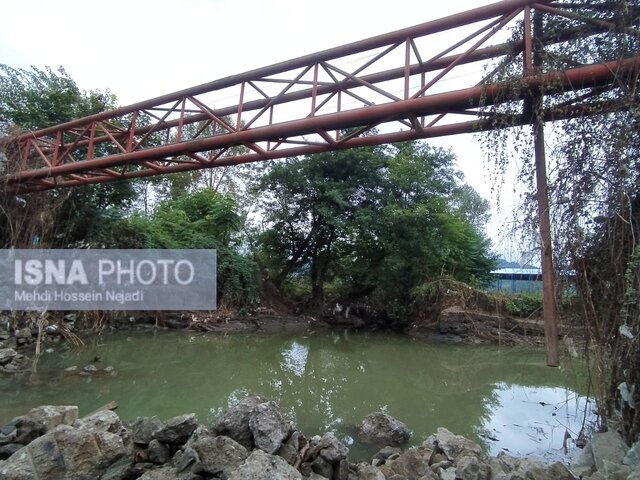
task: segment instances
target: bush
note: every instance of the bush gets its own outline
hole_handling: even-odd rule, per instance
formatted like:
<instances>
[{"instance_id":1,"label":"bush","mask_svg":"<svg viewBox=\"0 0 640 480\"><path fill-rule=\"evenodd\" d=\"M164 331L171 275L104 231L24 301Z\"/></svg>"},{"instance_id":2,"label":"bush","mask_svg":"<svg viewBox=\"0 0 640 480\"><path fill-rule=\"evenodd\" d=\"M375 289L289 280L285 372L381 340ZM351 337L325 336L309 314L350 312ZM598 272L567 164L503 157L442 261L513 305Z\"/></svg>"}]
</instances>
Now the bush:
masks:
<instances>
[{"instance_id":1,"label":"bush","mask_svg":"<svg viewBox=\"0 0 640 480\"><path fill-rule=\"evenodd\" d=\"M541 311L543 298L541 293L515 293L511 294L505 294L504 306L507 313L512 316L517 317L529 317Z\"/></svg>"}]
</instances>

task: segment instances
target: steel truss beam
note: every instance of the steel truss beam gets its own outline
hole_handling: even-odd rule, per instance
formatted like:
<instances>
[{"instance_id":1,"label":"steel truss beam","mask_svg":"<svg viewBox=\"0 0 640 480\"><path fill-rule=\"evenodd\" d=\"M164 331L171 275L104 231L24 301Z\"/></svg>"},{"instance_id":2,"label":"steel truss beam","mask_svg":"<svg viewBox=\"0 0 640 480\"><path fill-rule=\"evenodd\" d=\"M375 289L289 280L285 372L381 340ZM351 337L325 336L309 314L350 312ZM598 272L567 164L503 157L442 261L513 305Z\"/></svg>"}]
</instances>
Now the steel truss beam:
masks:
<instances>
[{"instance_id":1,"label":"steel truss beam","mask_svg":"<svg viewBox=\"0 0 640 480\"><path fill-rule=\"evenodd\" d=\"M551 0L506 0L412 27L233 76L111 111L26 134L2 144L11 157L4 181L9 192L22 193L91 184L329 151L353 147L471 132L494 127L496 122L475 110L482 105L492 105L524 99L531 90L544 89L546 96L584 89L611 87L619 76L639 69L640 57L540 74L526 70L532 50L530 31L518 43L504 43L504 30L521 17L529 18L532 10L575 18L577 13L565 11ZM505 84L483 82L477 66L484 68L515 50L524 56L521 80ZM553 120L597 112L571 103L564 108L545 112L546 119ZM604 33L613 25L600 21L579 32L582 36ZM466 88L447 88L453 71L472 80ZM443 33L453 32L461 38L440 51L433 46L443 44ZM548 41L555 42L569 41L577 32L568 30ZM524 115L511 121L516 124L526 124L532 121ZM444 124L445 115L452 120Z\"/></svg>"}]
</instances>

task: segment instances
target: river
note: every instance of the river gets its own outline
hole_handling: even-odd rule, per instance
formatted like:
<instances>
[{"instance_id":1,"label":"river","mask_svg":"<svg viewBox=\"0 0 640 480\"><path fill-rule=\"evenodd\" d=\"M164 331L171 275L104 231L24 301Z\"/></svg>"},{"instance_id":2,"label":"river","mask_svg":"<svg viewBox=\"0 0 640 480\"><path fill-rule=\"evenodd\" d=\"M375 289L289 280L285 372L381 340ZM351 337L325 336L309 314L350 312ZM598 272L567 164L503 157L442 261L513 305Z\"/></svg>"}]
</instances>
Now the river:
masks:
<instances>
[{"instance_id":1,"label":"river","mask_svg":"<svg viewBox=\"0 0 640 480\"><path fill-rule=\"evenodd\" d=\"M88 340L81 349L65 344L50 348L39 359L36 373L0 377L0 425L36 406L48 404L78 405L84 415L112 400L119 402L118 413L125 420L155 415L165 419L183 413L196 413L202 423L210 422L223 410L249 393L259 393L278 402L283 410L308 436L332 430L351 447L351 458L365 458L372 453L356 440L356 425L370 412L382 409L406 423L412 431L412 444L418 444L440 426L478 441L493 456L503 450L515 455L533 454L549 459L562 459L565 430L575 438L585 417L591 421L593 407L580 392L585 382L579 364L553 369L545 366L543 352L538 350L430 343L395 334L321 330L304 333L288 333L216 335L173 331L109 333ZM117 373L86 376L63 371L72 365L81 368L91 362L100 369L112 365Z\"/></svg>"}]
</instances>

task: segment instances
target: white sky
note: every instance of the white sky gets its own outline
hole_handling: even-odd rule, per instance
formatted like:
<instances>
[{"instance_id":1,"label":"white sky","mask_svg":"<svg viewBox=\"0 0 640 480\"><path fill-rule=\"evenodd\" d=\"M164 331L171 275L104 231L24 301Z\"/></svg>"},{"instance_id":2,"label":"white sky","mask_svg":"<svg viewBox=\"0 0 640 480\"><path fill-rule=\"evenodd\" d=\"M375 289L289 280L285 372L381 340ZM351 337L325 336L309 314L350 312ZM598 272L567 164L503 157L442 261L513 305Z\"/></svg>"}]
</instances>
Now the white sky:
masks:
<instances>
[{"instance_id":1,"label":"white sky","mask_svg":"<svg viewBox=\"0 0 640 480\"><path fill-rule=\"evenodd\" d=\"M2 0L0 9L0 63L23 68L62 65L82 89L110 89L118 98L120 104L125 105L274 63L424 22L494 2L483 0L453 0L449 1L417 0L378 1L374 0L324 0L313 2L286 0L111 0L98 2L73 0ZM485 163L479 144L469 135L432 140L432 144L453 149L468 182L487 199L491 199L491 180L485 172ZM496 212L487 232L498 243L499 225L510 215ZM504 189L501 202L504 210L510 208L513 190L511 186ZM502 252L508 245L496 245Z\"/></svg>"}]
</instances>

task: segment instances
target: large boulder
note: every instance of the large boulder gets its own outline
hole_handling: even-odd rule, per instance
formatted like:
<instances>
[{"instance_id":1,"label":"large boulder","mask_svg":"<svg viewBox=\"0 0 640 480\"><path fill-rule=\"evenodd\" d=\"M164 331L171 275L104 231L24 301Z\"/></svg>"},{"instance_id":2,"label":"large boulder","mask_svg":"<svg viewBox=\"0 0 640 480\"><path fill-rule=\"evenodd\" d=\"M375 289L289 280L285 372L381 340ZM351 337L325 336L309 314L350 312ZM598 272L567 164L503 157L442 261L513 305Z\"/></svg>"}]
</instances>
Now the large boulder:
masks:
<instances>
[{"instance_id":1,"label":"large boulder","mask_svg":"<svg viewBox=\"0 0 640 480\"><path fill-rule=\"evenodd\" d=\"M464 455L466 456L459 457L456 463L455 474L455 479L466 480L491 480L491 470L490 466L480 461L476 456L470 455Z\"/></svg>"},{"instance_id":2,"label":"large boulder","mask_svg":"<svg viewBox=\"0 0 640 480\"><path fill-rule=\"evenodd\" d=\"M277 454L287 461L288 463L293 465L297 459L298 453L300 449L303 442L306 444L306 441L302 435L298 432L294 431L290 436L288 440L284 443L278 451Z\"/></svg>"},{"instance_id":3,"label":"large boulder","mask_svg":"<svg viewBox=\"0 0 640 480\"><path fill-rule=\"evenodd\" d=\"M310 462L319 456L332 465L336 465L338 464L347 457L349 450L332 432L328 432L321 437L317 436L310 439L309 442L309 448L306 453L304 459L305 462Z\"/></svg>"},{"instance_id":4,"label":"large boulder","mask_svg":"<svg viewBox=\"0 0 640 480\"><path fill-rule=\"evenodd\" d=\"M246 460L249 455L247 449L229 437L223 436L216 436L209 432L199 430L189 442L185 449L184 455L190 455L189 465L191 473L203 474L224 480L228 479L231 473L239 467Z\"/></svg>"},{"instance_id":5,"label":"large boulder","mask_svg":"<svg viewBox=\"0 0 640 480\"><path fill-rule=\"evenodd\" d=\"M148 444L147 451L147 456L149 461L155 464L161 465L169 462L171 458L170 454L170 450L168 446L154 439Z\"/></svg>"},{"instance_id":6,"label":"large boulder","mask_svg":"<svg viewBox=\"0 0 640 480\"><path fill-rule=\"evenodd\" d=\"M623 440L618 432L612 430L602 433L598 433L593 436L583 451L578 461L579 467L588 467L593 464L598 471L604 471L604 459L621 465L628 452L629 448Z\"/></svg>"},{"instance_id":7,"label":"large boulder","mask_svg":"<svg viewBox=\"0 0 640 480\"><path fill-rule=\"evenodd\" d=\"M100 478L107 470L109 466L124 456L126 451L121 438L117 435L111 433L78 429L65 425L60 425L47 433L31 442L28 446L19 450L3 463L0 469L0 477L4 480L20 480L44 478L48 480L74 480Z\"/></svg>"},{"instance_id":8,"label":"large boulder","mask_svg":"<svg viewBox=\"0 0 640 480\"><path fill-rule=\"evenodd\" d=\"M230 475L229 480L302 480L302 476L299 471L294 468L279 456L270 455L259 449L255 449L242 465L238 468Z\"/></svg>"},{"instance_id":9,"label":"large boulder","mask_svg":"<svg viewBox=\"0 0 640 480\"><path fill-rule=\"evenodd\" d=\"M292 430L290 422L286 421L281 414L277 405L274 402L270 401L255 406L249 413L249 428L252 435L255 447L260 449L270 454L274 454L279 450L283 443L289 436Z\"/></svg>"},{"instance_id":10,"label":"large boulder","mask_svg":"<svg viewBox=\"0 0 640 480\"><path fill-rule=\"evenodd\" d=\"M640 468L640 441L638 441L629 449L627 453L623 459L623 464Z\"/></svg>"},{"instance_id":11,"label":"large boulder","mask_svg":"<svg viewBox=\"0 0 640 480\"><path fill-rule=\"evenodd\" d=\"M410 437L410 431L404 423L399 421L390 415L380 411L367 415L359 427L359 438L365 443L379 447L388 446L400 446L406 444Z\"/></svg>"},{"instance_id":12,"label":"large boulder","mask_svg":"<svg viewBox=\"0 0 640 480\"><path fill-rule=\"evenodd\" d=\"M154 434L164 426L163 422L157 417L138 417L131 426L132 436L133 442L140 445L148 445L154 438Z\"/></svg>"},{"instance_id":13,"label":"large boulder","mask_svg":"<svg viewBox=\"0 0 640 480\"><path fill-rule=\"evenodd\" d=\"M370 465L362 464L358 464L358 480L385 480L385 476L377 467Z\"/></svg>"},{"instance_id":14,"label":"large boulder","mask_svg":"<svg viewBox=\"0 0 640 480\"><path fill-rule=\"evenodd\" d=\"M6 439L6 443L16 443L26 445L33 440L43 435L46 431L46 427L44 423L32 419L26 416L22 416L15 418L7 424L3 426L0 430L4 437L0 437Z\"/></svg>"},{"instance_id":15,"label":"large boulder","mask_svg":"<svg viewBox=\"0 0 640 480\"><path fill-rule=\"evenodd\" d=\"M73 426L77 428L94 431L108 432L120 435L124 433L123 425L118 415L114 411L108 410L101 410L74 422Z\"/></svg>"},{"instance_id":16,"label":"large boulder","mask_svg":"<svg viewBox=\"0 0 640 480\"><path fill-rule=\"evenodd\" d=\"M482 449L478 444L462 436L454 434L445 428L437 428L437 433L428 437L423 444L423 446L444 454L448 460L454 463L456 459L464 455L469 455L478 457L482 457Z\"/></svg>"},{"instance_id":17,"label":"large boulder","mask_svg":"<svg viewBox=\"0 0 640 480\"><path fill-rule=\"evenodd\" d=\"M252 449L254 445L253 436L249 424L250 415L253 409L260 404L268 401L259 395L251 395L242 400L222 414L215 422L213 428L218 434L228 436L248 449Z\"/></svg>"},{"instance_id":18,"label":"large boulder","mask_svg":"<svg viewBox=\"0 0 640 480\"><path fill-rule=\"evenodd\" d=\"M438 480L438 478L429 465L429 461L433 452L429 449L425 447L411 448L401 455L396 457L390 457L385 464L378 468L384 474L387 479L396 476L399 478L405 478L409 480Z\"/></svg>"},{"instance_id":19,"label":"large boulder","mask_svg":"<svg viewBox=\"0 0 640 480\"><path fill-rule=\"evenodd\" d=\"M26 418L33 422L43 424L47 432L60 425L72 425L78 418L78 406L52 406L48 405L34 408L27 413Z\"/></svg>"},{"instance_id":20,"label":"large boulder","mask_svg":"<svg viewBox=\"0 0 640 480\"><path fill-rule=\"evenodd\" d=\"M167 421L159 430L155 431L154 436L159 442L175 445L182 445L187 442L188 439L198 426L195 414L186 414L184 415L177 416Z\"/></svg>"}]
</instances>

